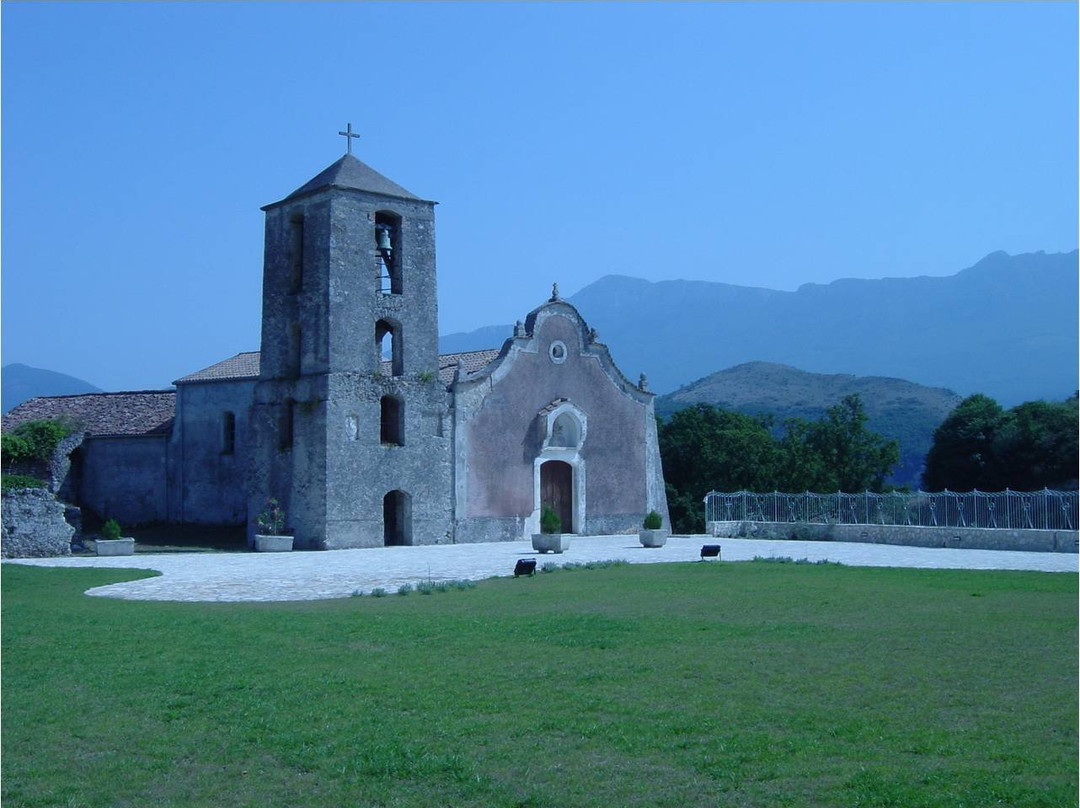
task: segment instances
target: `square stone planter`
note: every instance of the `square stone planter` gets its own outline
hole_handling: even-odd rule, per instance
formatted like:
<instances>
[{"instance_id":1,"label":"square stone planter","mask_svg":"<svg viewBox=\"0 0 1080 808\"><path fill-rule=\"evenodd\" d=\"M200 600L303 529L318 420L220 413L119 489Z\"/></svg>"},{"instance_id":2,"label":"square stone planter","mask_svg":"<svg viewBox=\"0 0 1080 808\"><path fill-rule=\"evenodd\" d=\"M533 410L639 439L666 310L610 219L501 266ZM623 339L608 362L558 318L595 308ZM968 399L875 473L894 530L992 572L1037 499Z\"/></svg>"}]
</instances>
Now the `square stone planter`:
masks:
<instances>
[{"instance_id":1,"label":"square stone planter","mask_svg":"<svg viewBox=\"0 0 1080 808\"><path fill-rule=\"evenodd\" d=\"M532 534L532 544L534 551L542 553L550 552L557 553L562 553L570 547L570 541L573 534L557 533Z\"/></svg>"},{"instance_id":2,"label":"square stone planter","mask_svg":"<svg viewBox=\"0 0 1080 808\"><path fill-rule=\"evenodd\" d=\"M122 556L133 555L135 542L133 538L125 537L113 540L99 539L95 541L95 548L97 556Z\"/></svg>"},{"instance_id":3,"label":"square stone planter","mask_svg":"<svg viewBox=\"0 0 1080 808\"><path fill-rule=\"evenodd\" d=\"M666 529L639 529L638 533L640 542L643 547L650 548L659 548L664 546L671 532Z\"/></svg>"},{"instance_id":4,"label":"square stone planter","mask_svg":"<svg viewBox=\"0 0 1080 808\"><path fill-rule=\"evenodd\" d=\"M289 535L269 535L255 534L255 550L258 552L288 552L292 550L293 546L293 536Z\"/></svg>"}]
</instances>

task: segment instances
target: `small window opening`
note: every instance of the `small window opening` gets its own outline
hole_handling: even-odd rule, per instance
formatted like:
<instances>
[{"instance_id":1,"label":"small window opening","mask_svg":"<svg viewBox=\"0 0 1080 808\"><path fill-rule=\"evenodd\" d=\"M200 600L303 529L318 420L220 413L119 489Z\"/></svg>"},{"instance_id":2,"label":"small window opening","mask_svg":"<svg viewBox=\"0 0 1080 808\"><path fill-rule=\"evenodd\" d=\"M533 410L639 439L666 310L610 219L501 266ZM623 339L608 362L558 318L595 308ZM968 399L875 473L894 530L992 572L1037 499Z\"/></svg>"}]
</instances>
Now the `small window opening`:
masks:
<instances>
[{"instance_id":1,"label":"small window opening","mask_svg":"<svg viewBox=\"0 0 1080 808\"><path fill-rule=\"evenodd\" d=\"M377 360L379 364L380 372L385 374L389 369L389 375L400 376L404 375L403 358L403 350L400 325L386 320L379 320L376 324L375 333Z\"/></svg>"},{"instance_id":2,"label":"small window opening","mask_svg":"<svg viewBox=\"0 0 1080 808\"><path fill-rule=\"evenodd\" d=\"M385 295L401 295L403 290L401 267L400 244L401 218L392 213L381 211L376 213L374 235L379 277L379 291Z\"/></svg>"},{"instance_id":3,"label":"small window opening","mask_svg":"<svg viewBox=\"0 0 1080 808\"><path fill-rule=\"evenodd\" d=\"M304 262L304 218L302 214L294 214L289 221L289 264L290 268L289 285L289 294L299 294L303 289Z\"/></svg>"},{"instance_id":4,"label":"small window opening","mask_svg":"<svg viewBox=\"0 0 1080 808\"><path fill-rule=\"evenodd\" d=\"M404 444L404 403L395 396L388 395L381 398L381 444L391 446L400 446Z\"/></svg>"},{"instance_id":5,"label":"small window opening","mask_svg":"<svg viewBox=\"0 0 1080 808\"><path fill-rule=\"evenodd\" d=\"M287 450L292 448L294 441L295 411L295 401L289 397L283 404L279 440L279 446L282 451Z\"/></svg>"},{"instance_id":6,"label":"small window opening","mask_svg":"<svg viewBox=\"0 0 1080 808\"><path fill-rule=\"evenodd\" d=\"M230 411L223 412L222 425L222 453L229 455L233 454L235 450L235 439L236 427L235 414Z\"/></svg>"}]
</instances>

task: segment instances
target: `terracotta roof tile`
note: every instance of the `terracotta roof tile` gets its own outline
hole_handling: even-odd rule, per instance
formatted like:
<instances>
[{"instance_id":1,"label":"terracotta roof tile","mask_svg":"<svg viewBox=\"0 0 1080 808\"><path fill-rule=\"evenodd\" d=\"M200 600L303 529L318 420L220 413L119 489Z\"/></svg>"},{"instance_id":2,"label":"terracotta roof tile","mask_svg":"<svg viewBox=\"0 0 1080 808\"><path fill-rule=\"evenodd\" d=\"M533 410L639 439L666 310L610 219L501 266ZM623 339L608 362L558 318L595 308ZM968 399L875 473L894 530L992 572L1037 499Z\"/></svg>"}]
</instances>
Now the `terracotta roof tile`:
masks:
<instances>
[{"instance_id":1,"label":"terracotta roof tile","mask_svg":"<svg viewBox=\"0 0 1080 808\"><path fill-rule=\"evenodd\" d=\"M175 391L168 390L114 393L99 393L35 398L22 403L3 416L2 426L5 431L23 422L42 419L68 419L93 436L127 436L169 434L172 426L175 408Z\"/></svg>"},{"instance_id":2,"label":"terracotta roof tile","mask_svg":"<svg viewBox=\"0 0 1080 808\"><path fill-rule=\"evenodd\" d=\"M206 368L176 380L173 384L183 384L195 382L238 380L258 378L260 371L260 351L243 352Z\"/></svg>"}]
</instances>

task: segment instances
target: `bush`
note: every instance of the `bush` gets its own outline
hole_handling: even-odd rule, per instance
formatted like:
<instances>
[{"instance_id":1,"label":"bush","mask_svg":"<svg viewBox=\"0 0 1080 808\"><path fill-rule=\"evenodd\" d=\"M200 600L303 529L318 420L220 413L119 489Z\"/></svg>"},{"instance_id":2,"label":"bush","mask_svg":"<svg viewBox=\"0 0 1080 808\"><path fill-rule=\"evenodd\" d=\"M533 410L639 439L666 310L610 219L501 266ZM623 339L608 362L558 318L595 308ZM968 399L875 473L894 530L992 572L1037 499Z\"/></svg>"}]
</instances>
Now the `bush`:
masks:
<instances>
[{"instance_id":1,"label":"bush","mask_svg":"<svg viewBox=\"0 0 1080 808\"><path fill-rule=\"evenodd\" d=\"M414 587L411 583L402 583L397 590L397 594L401 596L405 596L409 594L413 591Z\"/></svg>"},{"instance_id":2,"label":"bush","mask_svg":"<svg viewBox=\"0 0 1080 808\"><path fill-rule=\"evenodd\" d=\"M75 430L73 424L57 420L35 420L22 423L0 437L0 454L5 467L14 463L48 460L58 443Z\"/></svg>"},{"instance_id":3,"label":"bush","mask_svg":"<svg viewBox=\"0 0 1080 808\"><path fill-rule=\"evenodd\" d=\"M381 587L377 587L372 589L370 593L372 597L380 598L387 596L387 591Z\"/></svg>"},{"instance_id":4,"label":"bush","mask_svg":"<svg viewBox=\"0 0 1080 808\"><path fill-rule=\"evenodd\" d=\"M541 524L541 532L545 534L556 534L561 532L562 525L560 516L548 505L544 505L542 509L540 522Z\"/></svg>"},{"instance_id":5,"label":"bush","mask_svg":"<svg viewBox=\"0 0 1080 808\"><path fill-rule=\"evenodd\" d=\"M644 519L643 526L645 530L657 530L662 528L662 517L656 510L651 510Z\"/></svg>"},{"instance_id":6,"label":"bush","mask_svg":"<svg viewBox=\"0 0 1080 808\"><path fill-rule=\"evenodd\" d=\"M7 474L0 476L0 488L5 491L20 490L31 488L44 488L47 484L46 482L30 475L16 474Z\"/></svg>"},{"instance_id":7,"label":"bush","mask_svg":"<svg viewBox=\"0 0 1080 808\"><path fill-rule=\"evenodd\" d=\"M113 519L109 519L103 524L101 532L102 538L106 540L115 540L121 538L121 527L117 520Z\"/></svg>"}]
</instances>

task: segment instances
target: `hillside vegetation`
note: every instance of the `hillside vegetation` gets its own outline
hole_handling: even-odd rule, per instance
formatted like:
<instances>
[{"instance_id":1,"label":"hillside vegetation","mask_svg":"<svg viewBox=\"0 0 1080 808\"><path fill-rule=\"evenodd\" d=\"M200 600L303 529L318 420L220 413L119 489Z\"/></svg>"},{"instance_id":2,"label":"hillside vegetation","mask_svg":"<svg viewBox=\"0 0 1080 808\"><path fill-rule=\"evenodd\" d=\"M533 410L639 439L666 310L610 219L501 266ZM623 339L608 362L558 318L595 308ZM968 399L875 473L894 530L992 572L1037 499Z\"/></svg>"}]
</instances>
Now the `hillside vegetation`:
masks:
<instances>
[{"instance_id":1,"label":"hillside vegetation","mask_svg":"<svg viewBox=\"0 0 1080 808\"><path fill-rule=\"evenodd\" d=\"M816 420L845 397L854 394L859 396L867 416L867 429L899 442L900 460L890 478L892 484L917 486L925 457L931 446L934 431L962 399L950 390L928 387L900 379L812 373L783 365L763 362L751 362L711 374L656 400L657 414L666 417L685 407L703 403L745 414L772 416L774 432L782 432L784 420L792 418Z\"/></svg>"}]
</instances>

